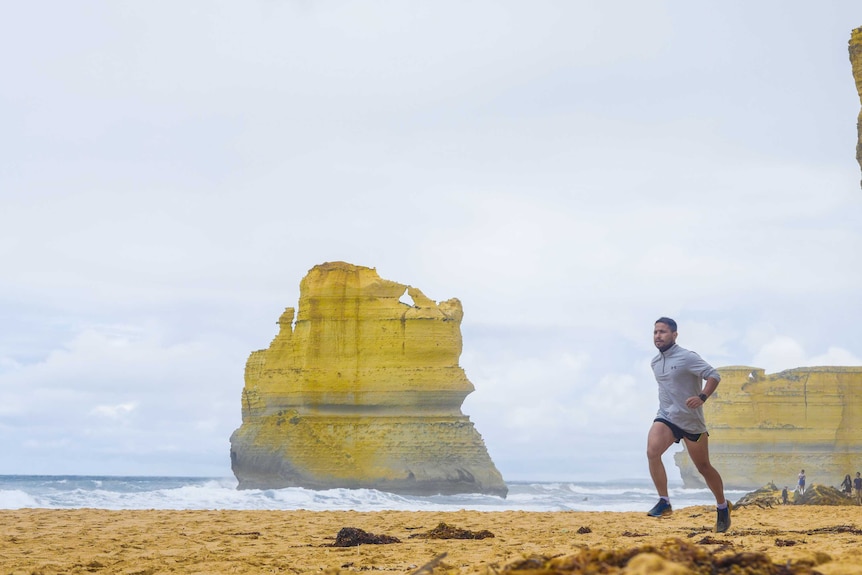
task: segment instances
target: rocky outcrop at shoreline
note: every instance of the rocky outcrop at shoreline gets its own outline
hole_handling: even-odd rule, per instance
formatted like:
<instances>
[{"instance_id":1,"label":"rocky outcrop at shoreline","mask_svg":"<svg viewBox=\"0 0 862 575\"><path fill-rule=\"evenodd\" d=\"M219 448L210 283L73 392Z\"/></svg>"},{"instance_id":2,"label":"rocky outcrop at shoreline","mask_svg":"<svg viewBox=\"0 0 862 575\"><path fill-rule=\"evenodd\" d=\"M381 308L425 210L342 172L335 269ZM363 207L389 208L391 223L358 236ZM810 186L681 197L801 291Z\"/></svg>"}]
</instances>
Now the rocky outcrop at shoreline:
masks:
<instances>
[{"instance_id":1,"label":"rocky outcrop at shoreline","mask_svg":"<svg viewBox=\"0 0 862 575\"><path fill-rule=\"evenodd\" d=\"M788 490L786 503L781 489L772 482L762 487L745 495L733 504L735 509L747 506L754 506L762 508L769 508L779 505L805 505L828 506L858 506L854 496L848 495L833 487L817 484L812 484L802 492L795 490Z\"/></svg>"}]
</instances>

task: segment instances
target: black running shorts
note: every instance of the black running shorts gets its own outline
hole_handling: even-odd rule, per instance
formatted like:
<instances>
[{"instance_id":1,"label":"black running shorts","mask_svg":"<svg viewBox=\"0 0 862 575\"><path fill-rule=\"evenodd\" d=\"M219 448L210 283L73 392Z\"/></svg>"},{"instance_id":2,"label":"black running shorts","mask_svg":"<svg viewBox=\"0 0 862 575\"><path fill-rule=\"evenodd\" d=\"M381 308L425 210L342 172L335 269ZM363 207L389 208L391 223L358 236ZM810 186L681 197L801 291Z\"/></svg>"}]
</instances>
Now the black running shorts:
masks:
<instances>
[{"instance_id":1,"label":"black running shorts","mask_svg":"<svg viewBox=\"0 0 862 575\"><path fill-rule=\"evenodd\" d=\"M682 437L694 442L698 442L704 434L708 436L708 432L698 433L690 433L683 430L679 427L671 422L662 418L657 418L653 421L662 423L669 427L672 431L675 438L675 443L679 443Z\"/></svg>"}]
</instances>

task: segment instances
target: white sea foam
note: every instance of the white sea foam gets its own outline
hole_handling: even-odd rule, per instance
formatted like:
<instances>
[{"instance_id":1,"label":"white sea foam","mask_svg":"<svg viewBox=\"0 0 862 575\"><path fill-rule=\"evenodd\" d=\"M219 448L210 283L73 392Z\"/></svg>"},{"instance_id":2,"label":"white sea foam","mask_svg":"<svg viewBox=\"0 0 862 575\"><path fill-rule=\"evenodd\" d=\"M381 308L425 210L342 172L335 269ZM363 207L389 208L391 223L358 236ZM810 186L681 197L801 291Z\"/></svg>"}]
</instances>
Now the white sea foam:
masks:
<instances>
[{"instance_id":1,"label":"white sea foam","mask_svg":"<svg viewBox=\"0 0 862 575\"><path fill-rule=\"evenodd\" d=\"M482 511L522 510L527 511L638 511L650 508L656 499L655 490L648 481L620 482L510 482L508 498L474 494L420 497L398 495L369 489L336 489L317 491L300 488L260 490L236 490L237 482L231 478L88 477L0 476L0 509L27 508L169 509L328 510L378 511L382 510L431 511L477 510ZM706 489L684 489L675 485L670 492L675 508L707 504L713 503L712 494ZM727 496L734 501L743 492L728 492Z\"/></svg>"},{"instance_id":2,"label":"white sea foam","mask_svg":"<svg viewBox=\"0 0 862 575\"><path fill-rule=\"evenodd\" d=\"M0 509L17 509L37 506L35 499L22 490L0 490Z\"/></svg>"}]
</instances>

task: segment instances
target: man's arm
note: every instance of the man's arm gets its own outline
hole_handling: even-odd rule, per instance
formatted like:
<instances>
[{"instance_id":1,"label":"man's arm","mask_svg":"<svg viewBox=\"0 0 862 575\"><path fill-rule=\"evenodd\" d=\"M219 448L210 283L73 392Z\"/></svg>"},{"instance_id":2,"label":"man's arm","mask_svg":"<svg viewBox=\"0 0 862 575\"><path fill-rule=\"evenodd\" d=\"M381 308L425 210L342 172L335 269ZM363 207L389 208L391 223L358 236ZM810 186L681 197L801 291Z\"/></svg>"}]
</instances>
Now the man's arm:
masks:
<instances>
[{"instance_id":1,"label":"man's arm","mask_svg":"<svg viewBox=\"0 0 862 575\"><path fill-rule=\"evenodd\" d=\"M716 389L718 385L720 378L712 377L714 376L709 376L706 381L706 383L703 389L702 393L708 397L712 395Z\"/></svg>"},{"instance_id":2,"label":"man's arm","mask_svg":"<svg viewBox=\"0 0 862 575\"><path fill-rule=\"evenodd\" d=\"M707 397L711 396L716 389L720 380L720 377L709 376L706 380L706 383L701 394ZM694 409L703 405L705 402L700 395L690 397L686 400L686 404L689 408Z\"/></svg>"},{"instance_id":3,"label":"man's arm","mask_svg":"<svg viewBox=\"0 0 862 575\"><path fill-rule=\"evenodd\" d=\"M700 357L696 352L690 352L686 363L686 367L688 371L706 382L700 394L690 397L686 401L686 405L692 409L702 406L705 401L701 396L710 397L717 387L721 377L717 370Z\"/></svg>"}]
</instances>

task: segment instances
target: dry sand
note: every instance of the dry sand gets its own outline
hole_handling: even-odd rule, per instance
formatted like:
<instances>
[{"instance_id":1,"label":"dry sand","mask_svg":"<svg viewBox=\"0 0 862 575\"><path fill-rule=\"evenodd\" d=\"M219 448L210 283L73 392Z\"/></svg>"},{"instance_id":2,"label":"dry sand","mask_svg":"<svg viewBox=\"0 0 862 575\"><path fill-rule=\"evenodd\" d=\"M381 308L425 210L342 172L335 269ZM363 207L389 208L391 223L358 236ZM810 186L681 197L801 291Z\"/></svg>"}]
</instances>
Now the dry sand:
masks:
<instances>
[{"instance_id":1,"label":"dry sand","mask_svg":"<svg viewBox=\"0 0 862 575\"><path fill-rule=\"evenodd\" d=\"M679 509L669 518L653 519L640 512L492 512L204 511L161 511L53 510L33 509L0 511L0 574L116 573L145 575L164 573L300 573L382 571L409 574L426 567L423 573L496 573L529 556L572 556L584 549L629 549L677 538L720 555L754 552L765 553L774 564L807 564L825 575L852 573L862 574L862 507L784 506L766 509L748 507L735 510L729 533L713 534L714 508L697 506ZM355 527L374 534L396 536L401 543L340 548L330 547L341 527ZM430 530L442 522L465 530L490 530L496 537L478 540L432 540L409 537ZM642 563L637 570L629 563L629 572L667 571L668 564Z\"/></svg>"}]
</instances>

